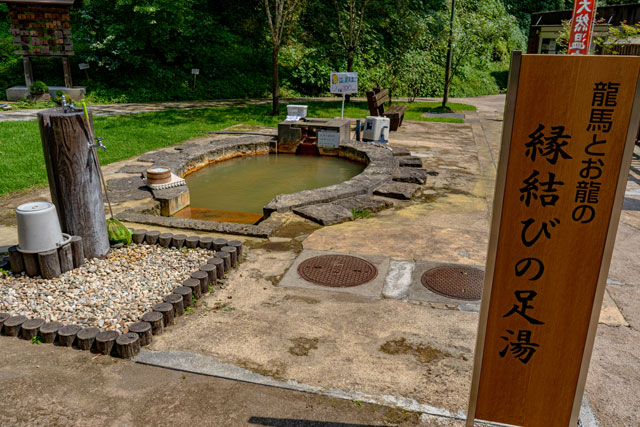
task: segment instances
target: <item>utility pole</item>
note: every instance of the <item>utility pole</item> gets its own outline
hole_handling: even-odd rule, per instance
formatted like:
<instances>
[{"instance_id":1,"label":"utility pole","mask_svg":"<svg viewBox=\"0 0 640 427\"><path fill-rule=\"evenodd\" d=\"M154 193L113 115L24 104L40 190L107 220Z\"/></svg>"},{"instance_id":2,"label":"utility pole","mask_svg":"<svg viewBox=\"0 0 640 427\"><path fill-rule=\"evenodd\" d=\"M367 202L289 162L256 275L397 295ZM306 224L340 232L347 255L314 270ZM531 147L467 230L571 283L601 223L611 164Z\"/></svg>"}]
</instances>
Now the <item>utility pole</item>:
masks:
<instances>
[{"instance_id":1,"label":"utility pole","mask_svg":"<svg viewBox=\"0 0 640 427\"><path fill-rule=\"evenodd\" d=\"M445 108L448 101L449 94L449 90L451 75L452 55L453 35L453 31L455 12L455 0L452 0L451 6L450 29L446 62L444 89L442 107Z\"/></svg>"}]
</instances>

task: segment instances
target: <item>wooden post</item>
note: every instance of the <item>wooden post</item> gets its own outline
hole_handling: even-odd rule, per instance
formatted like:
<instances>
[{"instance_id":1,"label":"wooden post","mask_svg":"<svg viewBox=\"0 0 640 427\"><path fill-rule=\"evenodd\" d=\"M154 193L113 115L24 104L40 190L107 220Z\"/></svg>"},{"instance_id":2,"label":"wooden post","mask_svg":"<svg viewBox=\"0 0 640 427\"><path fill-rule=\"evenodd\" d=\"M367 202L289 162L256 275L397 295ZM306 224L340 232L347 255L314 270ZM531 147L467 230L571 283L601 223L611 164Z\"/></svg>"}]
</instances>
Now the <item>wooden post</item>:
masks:
<instances>
[{"instance_id":1,"label":"wooden post","mask_svg":"<svg viewBox=\"0 0 640 427\"><path fill-rule=\"evenodd\" d=\"M175 234L172 239L171 246L178 248L179 248L183 247L187 236L183 234Z\"/></svg>"},{"instance_id":2,"label":"wooden post","mask_svg":"<svg viewBox=\"0 0 640 427\"><path fill-rule=\"evenodd\" d=\"M68 325L61 327L58 331L58 342L60 346L71 347L76 339L77 334L81 329L81 327L77 325Z\"/></svg>"},{"instance_id":3,"label":"wooden post","mask_svg":"<svg viewBox=\"0 0 640 427\"><path fill-rule=\"evenodd\" d=\"M213 241L213 248L215 251L219 251L223 248L221 247L227 246L228 242L227 240L222 238L218 238Z\"/></svg>"},{"instance_id":4,"label":"wooden post","mask_svg":"<svg viewBox=\"0 0 640 427\"><path fill-rule=\"evenodd\" d=\"M23 258L25 269L27 276L32 277L39 275L40 272L38 260L38 253L23 253Z\"/></svg>"},{"instance_id":5,"label":"wooden post","mask_svg":"<svg viewBox=\"0 0 640 427\"><path fill-rule=\"evenodd\" d=\"M58 253L60 264L61 273L64 273L73 269L74 267L73 256L72 251L71 244L67 244L62 246L58 249Z\"/></svg>"},{"instance_id":6,"label":"wooden post","mask_svg":"<svg viewBox=\"0 0 640 427\"><path fill-rule=\"evenodd\" d=\"M64 75L65 87L70 88L74 87L73 86L72 82L71 69L70 65L69 58L65 56L66 57L62 57L63 73Z\"/></svg>"},{"instance_id":7,"label":"wooden post","mask_svg":"<svg viewBox=\"0 0 640 427\"><path fill-rule=\"evenodd\" d=\"M0 313L0 331L2 330L4 322L10 317L10 314L8 313ZM165 300L166 302L166 298L165 296Z\"/></svg>"},{"instance_id":8,"label":"wooden post","mask_svg":"<svg viewBox=\"0 0 640 427\"><path fill-rule=\"evenodd\" d=\"M61 275L61 268L60 261L58 255L58 251L55 249L49 251L38 253L38 258L42 279L52 279Z\"/></svg>"},{"instance_id":9,"label":"wooden post","mask_svg":"<svg viewBox=\"0 0 640 427\"><path fill-rule=\"evenodd\" d=\"M161 233L159 231L151 230L153 231L149 231L146 233L145 242L148 244L153 245L158 243L158 240Z\"/></svg>"},{"instance_id":10,"label":"wooden post","mask_svg":"<svg viewBox=\"0 0 640 427\"><path fill-rule=\"evenodd\" d=\"M93 128L88 126L82 111L64 113L62 109L49 109L38 113L38 118L52 201L55 204L63 232L73 235L81 236L83 240L84 254L87 258L103 257L109 251L109 243L99 174L96 163L95 151L89 149L88 144Z\"/></svg>"},{"instance_id":11,"label":"wooden post","mask_svg":"<svg viewBox=\"0 0 640 427\"><path fill-rule=\"evenodd\" d=\"M35 319L30 319L25 321L22 325L21 331L23 339L30 340L38 335L40 327L44 324L45 320L41 318L37 318Z\"/></svg>"},{"instance_id":12,"label":"wooden post","mask_svg":"<svg viewBox=\"0 0 640 427\"><path fill-rule=\"evenodd\" d=\"M130 358L138 354L140 350L140 343L138 334L130 332L128 333L122 334L116 338L116 348L118 353L120 357L125 358Z\"/></svg>"},{"instance_id":13,"label":"wooden post","mask_svg":"<svg viewBox=\"0 0 640 427\"><path fill-rule=\"evenodd\" d=\"M139 340L140 346L145 346L149 345L152 341L152 332L151 323L144 321L136 322L129 326L129 332L135 333L139 336Z\"/></svg>"},{"instance_id":14,"label":"wooden post","mask_svg":"<svg viewBox=\"0 0 640 427\"><path fill-rule=\"evenodd\" d=\"M74 268L79 267L84 264L84 250L81 236L72 236L71 241L71 246L73 261Z\"/></svg>"},{"instance_id":15,"label":"wooden post","mask_svg":"<svg viewBox=\"0 0 640 427\"><path fill-rule=\"evenodd\" d=\"M173 291L175 295L176 294L182 296L183 300L183 309L191 306L192 304L192 289L186 286L181 286L177 288L176 287Z\"/></svg>"},{"instance_id":16,"label":"wooden post","mask_svg":"<svg viewBox=\"0 0 640 427\"><path fill-rule=\"evenodd\" d=\"M207 272L203 271L196 271L191 274L190 278L198 281L199 285L199 292L194 292L196 299L200 299L203 293L207 294L206 293L208 290L209 280L209 276ZM184 283L183 281L183 286L188 286Z\"/></svg>"},{"instance_id":17,"label":"wooden post","mask_svg":"<svg viewBox=\"0 0 640 427\"><path fill-rule=\"evenodd\" d=\"M231 246L236 248L237 257L237 261L240 262L242 258L243 253L242 248L242 242L238 240L233 240L228 242L228 246Z\"/></svg>"},{"instance_id":18,"label":"wooden post","mask_svg":"<svg viewBox=\"0 0 640 427\"><path fill-rule=\"evenodd\" d=\"M164 327L168 327L174 323L173 309L173 305L168 303L157 303L152 306L152 310L162 313L163 317Z\"/></svg>"},{"instance_id":19,"label":"wooden post","mask_svg":"<svg viewBox=\"0 0 640 427\"><path fill-rule=\"evenodd\" d=\"M213 240L215 240L211 237L208 237L204 236L206 237L201 237L199 241L199 247L205 249L210 249L212 248Z\"/></svg>"},{"instance_id":20,"label":"wooden post","mask_svg":"<svg viewBox=\"0 0 640 427\"><path fill-rule=\"evenodd\" d=\"M8 318L4 323L4 334L7 336L17 337L19 335L22 324L28 319L22 315L17 315Z\"/></svg>"},{"instance_id":21,"label":"wooden post","mask_svg":"<svg viewBox=\"0 0 640 427\"><path fill-rule=\"evenodd\" d=\"M18 274L25 270L22 253L19 252L17 246L11 246L8 250L9 254L10 266L12 273Z\"/></svg>"},{"instance_id":22,"label":"wooden post","mask_svg":"<svg viewBox=\"0 0 640 427\"><path fill-rule=\"evenodd\" d=\"M147 231L148 230L142 229L137 229L133 231L132 240L133 242L137 244L141 244L144 242Z\"/></svg>"},{"instance_id":23,"label":"wooden post","mask_svg":"<svg viewBox=\"0 0 640 427\"><path fill-rule=\"evenodd\" d=\"M193 278L187 279L182 282L182 286L190 288L192 292L192 297L196 299L196 300L200 299L201 295L201 285L200 280L196 279L192 277Z\"/></svg>"},{"instance_id":24,"label":"wooden post","mask_svg":"<svg viewBox=\"0 0 640 427\"><path fill-rule=\"evenodd\" d=\"M213 285L217 284L216 283L217 273L217 268L215 265L211 264L205 264L200 267L200 271L205 271L208 275L208 284ZM208 287L207 285L207 289L204 290L204 292L208 292Z\"/></svg>"},{"instance_id":25,"label":"wooden post","mask_svg":"<svg viewBox=\"0 0 640 427\"><path fill-rule=\"evenodd\" d=\"M168 247L171 243L173 237L173 233L163 233L159 235L158 240L159 245L163 247Z\"/></svg>"},{"instance_id":26,"label":"wooden post","mask_svg":"<svg viewBox=\"0 0 640 427\"><path fill-rule=\"evenodd\" d=\"M159 335L163 333L163 317L162 313L154 311L144 313L141 318L143 322L148 322L151 326L151 331L153 335ZM182 302L182 298L180 296L180 302Z\"/></svg>"},{"instance_id":27,"label":"wooden post","mask_svg":"<svg viewBox=\"0 0 640 427\"><path fill-rule=\"evenodd\" d=\"M185 241L185 246L188 248L196 248L199 244L199 236L188 236Z\"/></svg>"},{"instance_id":28,"label":"wooden post","mask_svg":"<svg viewBox=\"0 0 640 427\"><path fill-rule=\"evenodd\" d=\"M96 336L100 333L100 329L96 327L89 327L81 330L77 333L77 345L79 349L84 350L91 350L94 344Z\"/></svg>"},{"instance_id":29,"label":"wooden post","mask_svg":"<svg viewBox=\"0 0 640 427\"><path fill-rule=\"evenodd\" d=\"M184 310L183 299L182 295L175 294L171 294L164 297L164 302L172 304L173 307L174 317L182 316L184 314Z\"/></svg>"},{"instance_id":30,"label":"wooden post","mask_svg":"<svg viewBox=\"0 0 640 427\"><path fill-rule=\"evenodd\" d=\"M215 257L218 258L222 259L224 262L224 271L225 273L231 269L231 255L229 252L221 251L220 251L215 253Z\"/></svg>"},{"instance_id":31,"label":"wooden post","mask_svg":"<svg viewBox=\"0 0 640 427\"><path fill-rule=\"evenodd\" d=\"M231 268L235 268L237 264L237 251L235 247L231 246L226 246L222 248L223 253L224 252L228 252L230 254L230 258Z\"/></svg>"},{"instance_id":32,"label":"wooden post","mask_svg":"<svg viewBox=\"0 0 640 427\"><path fill-rule=\"evenodd\" d=\"M40 336L44 344L45 343L54 343L58 330L64 325L60 322L53 322L47 322L43 324L40 328Z\"/></svg>"},{"instance_id":33,"label":"wooden post","mask_svg":"<svg viewBox=\"0 0 640 427\"><path fill-rule=\"evenodd\" d=\"M28 90L34 81L33 74L32 66L31 62L31 58L27 56L23 56L22 60L23 62L24 73L25 79L25 84Z\"/></svg>"},{"instance_id":34,"label":"wooden post","mask_svg":"<svg viewBox=\"0 0 640 427\"><path fill-rule=\"evenodd\" d=\"M96 346L96 350L104 355L110 354L116 340L119 335L116 331L112 330L109 330L98 333L95 340Z\"/></svg>"},{"instance_id":35,"label":"wooden post","mask_svg":"<svg viewBox=\"0 0 640 427\"><path fill-rule=\"evenodd\" d=\"M216 274L218 279L223 279L225 270L224 269L224 260L220 258L214 257L207 259L207 264L215 265L217 270L217 274Z\"/></svg>"}]
</instances>

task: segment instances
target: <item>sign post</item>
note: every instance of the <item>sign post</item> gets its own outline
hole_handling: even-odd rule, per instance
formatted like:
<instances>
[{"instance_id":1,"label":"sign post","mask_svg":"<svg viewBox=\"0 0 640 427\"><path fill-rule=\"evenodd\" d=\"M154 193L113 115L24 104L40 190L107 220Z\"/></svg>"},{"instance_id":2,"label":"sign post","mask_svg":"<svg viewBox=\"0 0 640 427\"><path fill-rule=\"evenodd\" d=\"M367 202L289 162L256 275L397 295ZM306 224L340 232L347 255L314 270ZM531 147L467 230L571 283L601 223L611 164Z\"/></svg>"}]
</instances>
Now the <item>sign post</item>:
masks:
<instances>
[{"instance_id":1,"label":"sign post","mask_svg":"<svg viewBox=\"0 0 640 427\"><path fill-rule=\"evenodd\" d=\"M344 118L344 109L345 97L347 94L358 93L358 74L354 72L335 72L330 75L330 93L342 94L342 103L341 118Z\"/></svg>"},{"instance_id":2,"label":"sign post","mask_svg":"<svg viewBox=\"0 0 640 427\"><path fill-rule=\"evenodd\" d=\"M570 33L567 50L567 54L572 55L585 55L589 54L593 28L596 12L596 0L575 0L572 16Z\"/></svg>"},{"instance_id":3,"label":"sign post","mask_svg":"<svg viewBox=\"0 0 640 427\"><path fill-rule=\"evenodd\" d=\"M193 89L195 89L196 85L197 74L198 76L199 74L200 69L191 69L191 72L193 76Z\"/></svg>"},{"instance_id":4,"label":"sign post","mask_svg":"<svg viewBox=\"0 0 640 427\"><path fill-rule=\"evenodd\" d=\"M467 425L471 427L476 419L512 425L540 427L576 425L594 340L640 116L640 58L616 56L523 55L515 51L512 59L485 277Z\"/></svg>"}]
</instances>

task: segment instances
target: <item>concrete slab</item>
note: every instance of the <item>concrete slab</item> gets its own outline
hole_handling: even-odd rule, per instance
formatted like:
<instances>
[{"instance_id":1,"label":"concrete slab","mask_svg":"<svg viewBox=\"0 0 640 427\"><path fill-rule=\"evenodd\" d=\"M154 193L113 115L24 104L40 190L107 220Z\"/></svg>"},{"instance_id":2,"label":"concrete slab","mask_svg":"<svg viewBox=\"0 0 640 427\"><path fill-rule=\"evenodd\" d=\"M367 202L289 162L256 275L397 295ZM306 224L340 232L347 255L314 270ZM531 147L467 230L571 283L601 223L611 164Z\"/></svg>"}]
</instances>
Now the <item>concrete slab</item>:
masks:
<instances>
[{"instance_id":1,"label":"concrete slab","mask_svg":"<svg viewBox=\"0 0 640 427\"><path fill-rule=\"evenodd\" d=\"M418 301L431 302L457 306L462 311L469 311L474 312L479 310L480 304L480 300L476 301L471 301L446 297L435 293L431 291L422 285L421 278L424 272L436 267L446 266L465 267L470 267L484 270L484 267L475 265L468 265L445 263L430 261L417 261L415 267L412 277L412 282L409 293L409 301Z\"/></svg>"},{"instance_id":2,"label":"concrete slab","mask_svg":"<svg viewBox=\"0 0 640 427\"><path fill-rule=\"evenodd\" d=\"M389 267L390 261L388 257L381 256L349 254L348 255L360 257L372 263L378 270L378 275L371 281L362 285L344 288L320 286L309 282L304 279L299 275L297 270L299 265L304 261L315 256L335 254L338 255L347 255L336 252L332 252L311 250L303 250L296 259L291 266L278 285L280 287L290 287L324 291L347 293L359 296L375 298L380 298Z\"/></svg>"},{"instance_id":3,"label":"concrete slab","mask_svg":"<svg viewBox=\"0 0 640 427\"><path fill-rule=\"evenodd\" d=\"M414 262L402 261L397 261L391 260L388 273L384 283L384 287L382 293L385 298L403 299L408 295L412 280L412 275L415 266Z\"/></svg>"}]
</instances>

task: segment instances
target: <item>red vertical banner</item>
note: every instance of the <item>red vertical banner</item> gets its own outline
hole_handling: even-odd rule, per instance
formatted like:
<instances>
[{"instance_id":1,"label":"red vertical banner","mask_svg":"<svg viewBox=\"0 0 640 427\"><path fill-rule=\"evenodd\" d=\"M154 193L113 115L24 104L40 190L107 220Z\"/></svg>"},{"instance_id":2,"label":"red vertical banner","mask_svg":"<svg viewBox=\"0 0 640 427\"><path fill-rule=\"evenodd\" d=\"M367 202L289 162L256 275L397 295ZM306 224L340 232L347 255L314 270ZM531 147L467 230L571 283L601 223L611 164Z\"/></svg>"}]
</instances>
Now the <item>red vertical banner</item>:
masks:
<instances>
[{"instance_id":1,"label":"red vertical banner","mask_svg":"<svg viewBox=\"0 0 640 427\"><path fill-rule=\"evenodd\" d=\"M575 0L574 5L571 23L571 28L567 50L567 54L572 55L588 55L591 41L593 25L596 13L596 0Z\"/></svg>"}]
</instances>

